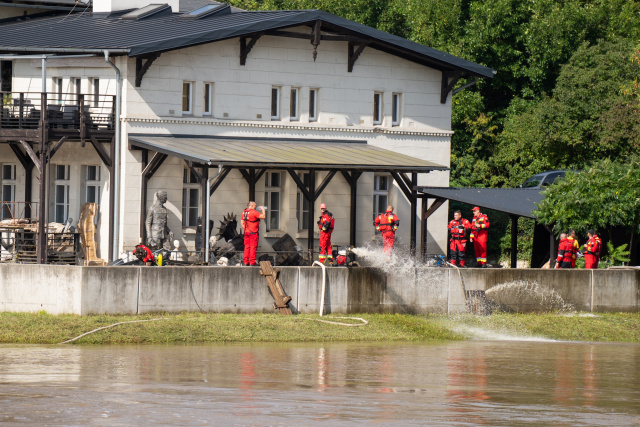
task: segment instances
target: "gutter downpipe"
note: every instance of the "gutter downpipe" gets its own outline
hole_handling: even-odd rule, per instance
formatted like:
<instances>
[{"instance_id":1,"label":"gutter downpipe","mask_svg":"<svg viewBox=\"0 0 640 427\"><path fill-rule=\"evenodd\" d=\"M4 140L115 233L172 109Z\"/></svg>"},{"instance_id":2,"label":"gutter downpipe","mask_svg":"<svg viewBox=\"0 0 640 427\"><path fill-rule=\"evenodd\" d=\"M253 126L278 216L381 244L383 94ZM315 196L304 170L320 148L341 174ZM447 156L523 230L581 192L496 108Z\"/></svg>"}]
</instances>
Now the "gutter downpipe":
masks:
<instances>
[{"instance_id":1,"label":"gutter downpipe","mask_svg":"<svg viewBox=\"0 0 640 427\"><path fill-rule=\"evenodd\" d=\"M115 156L113 168L113 172L114 192L113 196L114 204L114 217L111 221L115 227L112 258L112 260L118 259L120 229L119 224L119 185L120 163L120 149L121 143L120 126L121 104L121 70L109 59L109 50L103 50L105 61L116 71L116 93L115 120L115 137L114 141L115 147Z\"/></svg>"},{"instance_id":2,"label":"gutter downpipe","mask_svg":"<svg viewBox=\"0 0 640 427\"><path fill-rule=\"evenodd\" d=\"M202 221L202 224L205 228L205 234L206 238L204 243L205 247L205 265L209 265L210 247L209 243L210 237L210 230L209 226L210 216L210 195L208 199L206 206L206 210L205 221ZM219 164L217 173L213 176L209 177L207 180L207 192L210 187L212 180L216 178L220 174L223 166Z\"/></svg>"}]
</instances>

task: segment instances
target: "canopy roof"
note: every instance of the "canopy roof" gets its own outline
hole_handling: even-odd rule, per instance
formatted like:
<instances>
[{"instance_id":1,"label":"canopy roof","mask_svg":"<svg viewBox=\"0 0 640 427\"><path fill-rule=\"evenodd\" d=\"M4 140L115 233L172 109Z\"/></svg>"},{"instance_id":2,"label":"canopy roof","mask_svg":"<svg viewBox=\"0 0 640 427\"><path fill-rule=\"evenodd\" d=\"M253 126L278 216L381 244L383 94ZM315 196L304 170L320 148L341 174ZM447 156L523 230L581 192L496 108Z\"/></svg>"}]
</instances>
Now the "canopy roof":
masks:
<instances>
[{"instance_id":1,"label":"canopy roof","mask_svg":"<svg viewBox=\"0 0 640 427\"><path fill-rule=\"evenodd\" d=\"M270 169L287 168L327 170L354 170L390 172L394 171L427 172L434 170L449 170L445 166L367 144L364 140L360 142L328 140L273 139L185 136L139 135L129 135L129 142L132 146L147 149L202 164L236 167L256 167Z\"/></svg>"},{"instance_id":2,"label":"canopy roof","mask_svg":"<svg viewBox=\"0 0 640 427\"><path fill-rule=\"evenodd\" d=\"M467 203L472 205L495 210L522 217L535 218L532 212L537 209L536 203L539 203L544 197L539 189L507 189L485 188L456 188L434 187L417 187L417 191L433 198L442 198Z\"/></svg>"}]
</instances>

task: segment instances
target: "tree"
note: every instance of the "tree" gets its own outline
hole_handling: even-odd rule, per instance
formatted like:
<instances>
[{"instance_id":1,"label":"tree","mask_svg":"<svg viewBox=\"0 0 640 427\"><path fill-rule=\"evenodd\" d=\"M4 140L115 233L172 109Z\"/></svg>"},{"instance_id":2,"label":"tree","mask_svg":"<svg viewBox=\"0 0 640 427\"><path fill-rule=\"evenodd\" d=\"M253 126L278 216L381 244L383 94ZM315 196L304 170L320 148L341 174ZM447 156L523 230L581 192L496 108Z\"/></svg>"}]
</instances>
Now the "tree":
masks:
<instances>
[{"instance_id":1,"label":"tree","mask_svg":"<svg viewBox=\"0 0 640 427\"><path fill-rule=\"evenodd\" d=\"M552 226L556 235L571 228L583 233L592 228L607 232L611 239L613 227L620 227L628 231L630 238L629 247L633 246L634 235L640 233L640 157L635 156L624 162L618 162L607 159L596 161L584 171L569 173L563 179L556 182L544 191L544 198L539 205L535 214L539 222Z\"/></svg>"}]
</instances>

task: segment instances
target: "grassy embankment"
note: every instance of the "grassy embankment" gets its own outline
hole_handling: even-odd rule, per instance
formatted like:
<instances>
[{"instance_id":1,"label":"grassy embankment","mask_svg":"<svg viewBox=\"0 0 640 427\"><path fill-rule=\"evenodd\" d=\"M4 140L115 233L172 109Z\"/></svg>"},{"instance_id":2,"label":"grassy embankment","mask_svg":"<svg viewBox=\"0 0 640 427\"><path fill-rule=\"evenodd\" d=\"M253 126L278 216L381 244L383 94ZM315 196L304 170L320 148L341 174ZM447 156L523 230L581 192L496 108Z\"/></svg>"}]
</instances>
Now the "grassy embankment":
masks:
<instances>
[{"instance_id":1,"label":"grassy embankment","mask_svg":"<svg viewBox=\"0 0 640 427\"><path fill-rule=\"evenodd\" d=\"M56 344L101 327L134 320L163 319L156 321L124 324L90 334L72 344L150 343L255 342L395 341L422 342L430 341L463 340L469 338L455 331L462 325L509 334L537 336L560 340L593 341L640 342L640 313L599 314L594 317L589 316L550 314L499 314L488 316L476 316L470 315L450 317L439 315L416 316L410 315L356 315L370 322L366 326L348 327L317 322L318 316L308 315L283 316L272 314L239 315L190 313L131 316L111 316L97 315L91 316L8 313L0 313L0 343ZM333 318L339 322L360 323L356 321ZM321 319L331 320L333 316L326 316Z\"/></svg>"}]
</instances>

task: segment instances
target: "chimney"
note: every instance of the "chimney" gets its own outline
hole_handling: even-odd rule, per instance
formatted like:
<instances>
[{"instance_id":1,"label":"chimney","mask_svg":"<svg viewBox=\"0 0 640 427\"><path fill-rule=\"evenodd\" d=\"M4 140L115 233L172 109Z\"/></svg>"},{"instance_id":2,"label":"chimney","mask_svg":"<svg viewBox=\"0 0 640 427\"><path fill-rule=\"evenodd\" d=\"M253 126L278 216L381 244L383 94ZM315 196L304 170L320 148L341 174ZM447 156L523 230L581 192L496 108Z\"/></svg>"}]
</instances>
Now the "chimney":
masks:
<instances>
[{"instance_id":1,"label":"chimney","mask_svg":"<svg viewBox=\"0 0 640 427\"><path fill-rule=\"evenodd\" d=\"M173 13L178 13L180 6L180 0L106 0L93 0L93 12L97 13L104 12L110 13L125 10L138 9L149 5L150 4L168 4L171 8Z\"/></svg>"}]
</instances>

